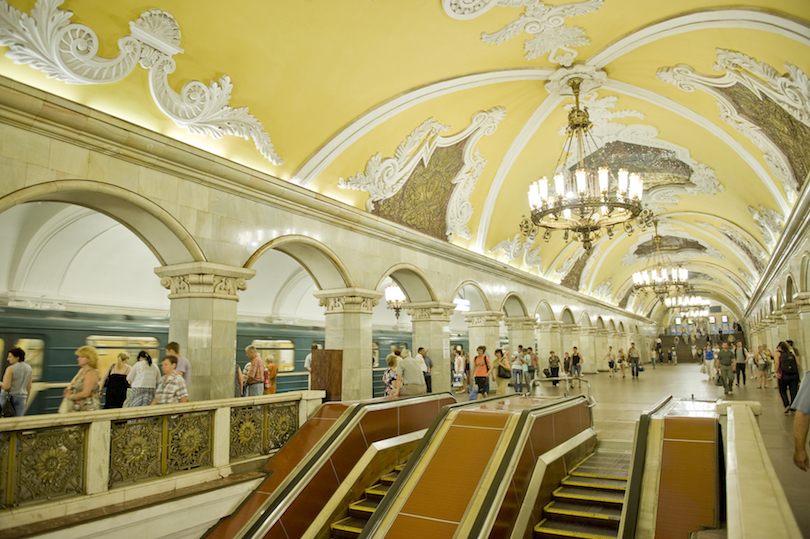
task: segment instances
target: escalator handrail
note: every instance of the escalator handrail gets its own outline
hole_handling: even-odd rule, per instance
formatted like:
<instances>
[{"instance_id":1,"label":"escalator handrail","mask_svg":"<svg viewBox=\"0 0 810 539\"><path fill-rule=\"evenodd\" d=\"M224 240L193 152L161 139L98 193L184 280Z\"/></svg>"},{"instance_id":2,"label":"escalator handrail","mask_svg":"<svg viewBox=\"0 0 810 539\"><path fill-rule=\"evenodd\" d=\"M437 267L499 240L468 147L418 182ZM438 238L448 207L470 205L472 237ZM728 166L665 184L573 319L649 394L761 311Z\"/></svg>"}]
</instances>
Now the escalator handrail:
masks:
<instances>
[{"instance_id":1,"label":"escalator handrail","mask_svg":"<svg viewBox=\"0 0 810 539\"><path fill-rule=\"evenodd\" d=\"M495 396L480 400L461 402L443 407L410 457L395 481L388 490L371 517L364 526L363 531L357 539L368 539L377 530L383 518L399 495L410 473L427 449L451 411L468 406L501 400L511 396ZM520 395L511 395L516 397Z\"/></svg>"},{"instance_id":2,"label":"escalator handrail","mask_svg":"<svg viewBox=\"0 0 810 539\"><path fill-rule=\"evenodd\" d=\"M282 485L280 489L273 493L270 503L261 510L262 516L253 523L248 530L240 535L240 539L245 539L264 536L268 530L261 530L267 521L281 505L285 504L288 496L296 490L300 483L310 472L323 455L332 453L328 450L341 437L346 426L351 424L356 418L368 408L374 405L400 403L404 401L423 399L428 396L439 398L443 396L452 398L452 394L447 392L402 397L394 399L384 397L353 403L348 410L349 414L341 414L347 416L340 422L341 428L333 428L332 432L324 442L316 445L313 449L320 448L316 455L311 449L307 455L308 459L298 469L292 478L288 477Z\"/></svg>"},{"instance_id":3,"label":"escalator handrail","mask_svg":"<svg viewBox=\"0 0 810 539\"><path fill-rule=\"evenodd\" d=\"M514 454L517 449L517 444L521 442L523 432L532 416L544 409L554 407L559 407L579 401L589 402L585 395L576 395L557 401L541 404L537 406L523 410L510 440L504 457L501 461L493 479L490 485L500 485L508 473L512 463ZM490 488L487 493L482 505L483 510L479 512L471 530L478 530L478 538L484 530L484 526L491 513L495 510L495 503L499 488ZM499 504L496 511L500 511L501 506ZM490 530L486 530L487 537Z\"/></svg>"},{"instance_id":4,"label":"escalator handrail","mask_svg":"<svg viewBox=\"0 0 810 539\"><path fill-rule=\"evenodd\" d=\"M651 417L673 399L673 395L668 395L643 412L639 418L637 436L632 463L632 471L627 484L627 496L625 504L623 533L620 539L634 539L638 517L646 456L649 428Z\"/></svg>"}]
</instances>

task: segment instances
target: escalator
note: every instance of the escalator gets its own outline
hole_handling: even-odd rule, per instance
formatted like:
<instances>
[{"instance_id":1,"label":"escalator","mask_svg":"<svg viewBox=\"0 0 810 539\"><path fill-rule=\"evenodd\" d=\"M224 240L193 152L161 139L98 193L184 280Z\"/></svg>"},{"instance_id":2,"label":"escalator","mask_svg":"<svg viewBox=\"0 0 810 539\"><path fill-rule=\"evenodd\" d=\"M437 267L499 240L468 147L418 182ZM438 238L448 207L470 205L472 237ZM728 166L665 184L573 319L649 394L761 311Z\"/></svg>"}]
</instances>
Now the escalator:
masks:
<instances>
[{"instance_id":1,"label":"escalator","mask_svg":"<svg viewBox=\"0 0 810 539\"><path fill-rule=\"evenodd\" d=\"M348 508L348 516L331 524L331 539L355 539L362 533L363 529L378 507L380 503L402 471L405 465L401 464L384 475L373 485L365 489L363 498L352 503Z\"/></svg>"},{"instance_id":2,"label":"escalator","mask_svg":"<svg viewBox=\"0 0 810 539\"><path fill-rule=\"evenodd\" d=\"M629 452L598 450L577 465L567 476L563 478L559 487L553 491L552 501L543 508L543 519L534 528L534 538L539 539L555 539L560 537L603 538L617 539L630 466L631 456Z\"/></svg>"}]
</instances>

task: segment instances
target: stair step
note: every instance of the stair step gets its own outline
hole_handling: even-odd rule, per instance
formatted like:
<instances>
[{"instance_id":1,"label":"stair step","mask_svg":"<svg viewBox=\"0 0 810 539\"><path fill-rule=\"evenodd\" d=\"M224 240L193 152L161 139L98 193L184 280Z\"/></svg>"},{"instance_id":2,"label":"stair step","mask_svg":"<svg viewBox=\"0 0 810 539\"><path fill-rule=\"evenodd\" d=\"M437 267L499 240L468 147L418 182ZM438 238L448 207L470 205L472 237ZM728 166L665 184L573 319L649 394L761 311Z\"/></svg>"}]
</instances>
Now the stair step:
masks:
<instances>
[{"instance_id":1,"label":"stair step","mask_svg":"<svg viewBox=\"0 0 810 539\"><path fill-rule=\"evenodd\" d=\"M571 476L583 477L600 478L605 479L628 480L629 476L629 472L625 470L598 467L580 466L570 472Z\"/></svg>"},{"instance_id":2,"label":"stair step","mask_svg":"<svg viewBox=\"0 0 810 539\"><path fill-rule=\"evenodd\" d=\"M576 502L597 502L622 505L624 500L624 491L604 490L564 485L555 489L552 496L556 499L563 499Z\"/></svg>"},{"instance_id":3,"label":"stair step","mask_svg":"<svg viewBox=\"0 0 810 539\"><path fill-rule=\"evenodd\" d=\"M350 516L331 524L331 537L337 539L353 539L359 536L362 532L367 520L360 519Z\"/></svg>"},{"instance_id":4,"label":"stair step","mask_svg":"<svg viewBox=\"0 0 810 539\"><path fill-rule=\"evenodd\" d=\"M575 486L593 489L604 489L624 492L626 490L627 482L626 480L589 477L575 476L568 475L562 479L561 484L567 486Z\"/></svg>"},{"instance_id":5,"label":"stair step","mask_svg":"<svg viewBox=\"0 0 810 539\"><path fill-rule=\"evenodd\" d=\"M399 472L395 471L387 474L381 477L380 481L383 483L392 484L394 483L399 475Z\"/></svg>"},{"instance_id":6,"label":"stair step","mask_svg":"<svg viewBox=\"0 0 810 539\"><path fill-rule=\"evenodd\" d=\"M365 490L366 497L372 500L381 500L385 495L388 491L391 485L383 483L378 483L373 485Z\"/></svg>"},{"instance_id":7,"label":"stair step","mask_svg":"<svg viewBox=\"0 0 810 539\"><path fill-rule=\"evenodd\" d=\"M404 463L400 464L395 467L395 471L399 472L403 471L403 470L407 463Z\"/></svg>"},{"instance_id":8,"label":"stair step","mask_svg":"<svg viewBox=\"0 0 810 539\"><path fill-rule=\"evenodd\" d=\"M575 523L546 519L542 519L534 528L534 537L540 539L566 537L571 538L594 539L618 539L618 529L607 528L583 523Z\"/></svg>"},{"instance_id":9,"label":"stair step","mask_svg":"<svg viewBox=\"0 0 810 539\"><path fill-rule=\"evenodd\" d=\"M545 516L556 515L562 515L570 517L575 517L618 524L621 518L622 508L619 506L608 506L599 504L574 503L561 500L554 500L544 507Z\"/></svg>"},{"instance_id":10,"label":"stair step","mask_svg":"<svg viewBox=\"0 0 810 539\"><path fill-rule=\"evenodd\" d=\"M371 500L367 498L364 498L349 505L349 515L361 519L368 520L377 508L379 503L379 500Z\"/></svg>"}]
</instances>

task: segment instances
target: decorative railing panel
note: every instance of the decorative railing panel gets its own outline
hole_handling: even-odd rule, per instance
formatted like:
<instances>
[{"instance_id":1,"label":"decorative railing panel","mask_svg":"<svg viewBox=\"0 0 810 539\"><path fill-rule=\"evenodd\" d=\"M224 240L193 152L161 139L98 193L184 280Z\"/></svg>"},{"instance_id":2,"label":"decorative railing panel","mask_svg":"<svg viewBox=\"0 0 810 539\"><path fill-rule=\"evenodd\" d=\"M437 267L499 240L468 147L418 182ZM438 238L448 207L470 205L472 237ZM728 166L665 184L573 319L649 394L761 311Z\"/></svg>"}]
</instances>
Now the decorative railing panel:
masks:
<instances>
[{"instance_id":1,"label":"decorative railing panel","mask_svg":"<svg viewBox=\"0 0 810 539\"><path fill-rule=\"evenodd\" d=\"M131 481L160 476L162 471L161 460L163 418L159 417L147 418L112 422L111 429L110 464L110 473L109 482L110 486Z\"/></svg>"},{"instance_id":2,"label":"decorative railing panel","mask_svg":"<svg viewBox=\"0 0 810 539\"><path fill-rule=\"evenodd\" d=\"M212 446L213 442L212 429L212 411L196 413L184 414L164 417L167 447L165 452L166 456L165 473L170 473L208 466L212 466Z\"/></svg>"},{"instance_id":3,"label":"decorative railing panel","mask_svg":"<svg viewBox=\"0 0 810 539\"><path fill-rule=\"evenodd\" d=\"M286 402L236 408L231 408L230 441L230 460L234 461L262 454L268 454L280 448L296 432L299 412L298 402Z\"/></svg>"}]
</instances>

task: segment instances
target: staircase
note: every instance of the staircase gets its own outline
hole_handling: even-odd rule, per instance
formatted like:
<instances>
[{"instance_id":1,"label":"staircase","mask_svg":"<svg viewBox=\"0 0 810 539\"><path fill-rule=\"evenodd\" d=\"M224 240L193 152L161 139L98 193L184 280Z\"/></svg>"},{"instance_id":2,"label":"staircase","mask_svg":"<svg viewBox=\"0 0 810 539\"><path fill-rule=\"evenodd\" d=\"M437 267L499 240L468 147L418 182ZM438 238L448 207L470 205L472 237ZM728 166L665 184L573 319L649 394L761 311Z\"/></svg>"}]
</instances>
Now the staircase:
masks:
<instances>
[{"instance_id":1,"label":"staircase","mask_svg":"<svg viewBox=\"0 0 810 539\"><path fill-rule=\"evenodd\" d=\"M631 456L629 452L598 450L583 461L562 480L561 486L552 493L553 500L543 509L544 518L534 528L534 539L554 539L575 537L592 539L617 538L627 482Z\"/></svg>"},{"instance_id":2,"label":"staircase","mask_svg":"<svg viewBox=\"0 0 810 539\"><path fill-rule=\"evenodd\" d=\"M361 534L365 525L371 517L379 504L404 467L404 464L400 464L393 470L382 476L378 482L365 490L365 497L349 505L348 512L349 516L331 524L331 538L336 539L355 539Z\"/></svg>"}]
</instances>

